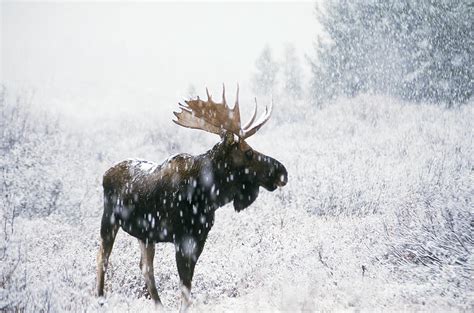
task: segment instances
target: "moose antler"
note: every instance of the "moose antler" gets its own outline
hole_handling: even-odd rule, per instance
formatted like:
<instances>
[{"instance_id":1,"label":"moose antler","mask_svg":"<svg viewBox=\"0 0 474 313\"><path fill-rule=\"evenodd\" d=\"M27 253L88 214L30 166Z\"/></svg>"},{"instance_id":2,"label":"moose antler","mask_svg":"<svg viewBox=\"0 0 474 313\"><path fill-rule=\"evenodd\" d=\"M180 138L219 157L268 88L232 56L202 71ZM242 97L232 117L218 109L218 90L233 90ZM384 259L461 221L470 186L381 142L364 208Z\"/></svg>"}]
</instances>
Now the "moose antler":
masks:
<instances>
[{"instance_id":1,"label":"moose antler","mask_svg":"<svg viewBox=\"0 0 474 313\"><path fill-rule=\"evenodd\" d=\"M198 96L196 100L188 100L183 104L179 103L180 112L173 112L177 119L172 121L177 124L189 128L200 129L209 132L221 135L226 131L233 133L242 139L246 139L252 135L266 123L270 117L272 110L272 105L269 111L267 106L264 113L255 123L257 112L257 102L255 98L255 107L253 115L249 122L242 127L241 126L239 103L239 87L237 84L236 101L232 109L227 105L225 97L225 87L223 84L222 103L218 103L214 102L206 87L207 98L208 97L207 101L202 101Z\"/></svg>"}]
</instances>

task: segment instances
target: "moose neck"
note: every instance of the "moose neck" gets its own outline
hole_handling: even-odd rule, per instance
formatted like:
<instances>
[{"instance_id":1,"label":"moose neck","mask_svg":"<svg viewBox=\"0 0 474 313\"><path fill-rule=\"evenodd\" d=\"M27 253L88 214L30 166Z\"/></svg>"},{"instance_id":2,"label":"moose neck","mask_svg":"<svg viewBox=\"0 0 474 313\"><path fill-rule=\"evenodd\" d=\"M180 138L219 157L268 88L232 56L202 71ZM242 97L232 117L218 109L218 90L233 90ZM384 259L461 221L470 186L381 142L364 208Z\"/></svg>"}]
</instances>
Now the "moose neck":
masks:
<instances>
[{"instance_id":1,"label":"moose neck","mask_svg":"<svg viewBox=\"0 0 474 313\"><path fill-rule=\"evenodd\" d=\"M205 153L195 157L194 164L194 169L196 184L195 188L201 196L198 197L200 204L214 210L230 202L234 199L237 190L236 186L237 184L235 175L229 167L230 165L227 160L226 145L222 142L217 144L211 149Z\"/></svg>"}]
</instances>

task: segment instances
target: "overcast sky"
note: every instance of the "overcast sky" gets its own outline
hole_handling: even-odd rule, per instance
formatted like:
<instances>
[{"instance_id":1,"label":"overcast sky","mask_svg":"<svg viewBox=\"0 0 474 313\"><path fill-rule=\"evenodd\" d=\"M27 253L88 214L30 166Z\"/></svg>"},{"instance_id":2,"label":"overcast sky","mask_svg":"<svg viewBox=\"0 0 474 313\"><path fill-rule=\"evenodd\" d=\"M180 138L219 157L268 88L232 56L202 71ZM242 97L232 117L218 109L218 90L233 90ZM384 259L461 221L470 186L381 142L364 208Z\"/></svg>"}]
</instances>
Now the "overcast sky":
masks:
<instances>
[{"instance_id":1,"label":"overcast sky","mask_svg":"<svg viewBox=\"0 0 474 313\"><path fill-rule=\"evenodd\" d=\"M246 85L254 68L255 60L267 42L279 58L284 43L294 44L302 60L305 53L311 53L317 25L314 19L312 2L264 3L241 2L237 3L195 2L190 3L110 2L93 3L89 2L24 3L2 1L1 56L1 80L8 85L34 86L39 98L51 101L68 102L71 106L89 104L94 101L115 102L121 99L125 102L135 98L136 105L149 99L155 103L158 96L161 103L176 103L192 83L200 93L206 85L216 92L224 81L232 91L234 84L240 81L243 97L252 97L250 86Z\"/></svg>"}]
</instances>

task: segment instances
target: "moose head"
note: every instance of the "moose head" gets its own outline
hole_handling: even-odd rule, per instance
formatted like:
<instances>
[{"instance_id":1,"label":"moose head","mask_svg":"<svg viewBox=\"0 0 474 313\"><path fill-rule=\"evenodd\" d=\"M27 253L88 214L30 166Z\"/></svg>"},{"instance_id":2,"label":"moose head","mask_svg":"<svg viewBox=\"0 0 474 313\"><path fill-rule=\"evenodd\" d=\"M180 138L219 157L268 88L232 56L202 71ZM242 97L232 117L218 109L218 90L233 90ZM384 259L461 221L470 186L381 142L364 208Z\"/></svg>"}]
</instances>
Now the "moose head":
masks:
<instances>
[{"instance_id":1,"label":"moose head","mask_svg":"<svg viewBox=\"0 0 474 313\"><path fill-rule=\"evenodd\" d=\"M214 213L216 209L232 201L235 210L240 211L252 204L258 196L260 187L272 191L287 184L288 175L284 166L276 160L252 149L245 140L254 134L269 120L272 110L266 107L264 112L257 120L257 102L251 119L245 125L241 125L238 96L239 92L238 88L234 107L230 108L226 103L224 87L221 103L214 102L206 88L208 100L204 101L198 98L179 105L180 112L174 112L176 118L175 123L188 128L200 129L220 136L221 140L210 150L203 154L196 156L180 154L170 158L161 165L141 160L125 160L110 168L103 176L104 200L104 208L101 227L101 245L98 255L97 281L98 295L103 296L105 272L116 234L120 228L139 239L141 250L140 267L145 277L146 285L151 297L158 304L162 304L156 289L153 266L154 244L160 242L172 242L176 249L176 259L182 290L182 309L186 309L190 304L191 283L196 263L203 249L208 234L214 222Z\"/></svg>"},{"instance_id":2,"label":"moose head","mask_svg":"<svg viewBox=\"0 0 474 313\"><path fill-rule=\"evenodd\" d=\"M274 191L278 186L284 186L287 182L287 172L285 168L280 162L253 149L245 140L254 134L270 119L272 107L265 109L265 113L256 121L257 113L257 104L256 100L253 114L249 122L241 126L239 102L239 90L237 86L236 102L232 109L227 105L225 95L225 88L223 86L222 103L217 103L213 101L206 87L207 101L202 101L199 97L195 100L190 100L180 105L181 113L173 112L178 120L173 120L176 124L190 128L200 129L212 133L220 135L222 140L211 151L212 160L217 166L215 170L217 179L216 183L227 190L228 199L233 199L234 208L239 211L247 207L257 198L260 186L270 191Z\"/></svg>"}]
</instances>

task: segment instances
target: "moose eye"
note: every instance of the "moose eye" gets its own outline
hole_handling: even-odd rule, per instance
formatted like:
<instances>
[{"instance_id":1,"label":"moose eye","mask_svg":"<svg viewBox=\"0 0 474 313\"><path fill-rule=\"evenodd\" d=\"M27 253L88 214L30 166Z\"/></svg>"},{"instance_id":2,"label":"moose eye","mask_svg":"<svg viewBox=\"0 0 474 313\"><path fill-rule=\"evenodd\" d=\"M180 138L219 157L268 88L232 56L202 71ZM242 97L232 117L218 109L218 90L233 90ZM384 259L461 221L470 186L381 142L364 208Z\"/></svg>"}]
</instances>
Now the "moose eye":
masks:
<instances>
[{"instance_id":1,"label":"moose eye","mask_svg":"<svg viewBox=\"0 0 474 313\"><path fill-rule=\"evenodd\" d=\"M250 160L251 158L252 160L253 154L253 150L249 149L251 150L248 150L245 152L246 158Z\"/></svg>"}]
</instances>

